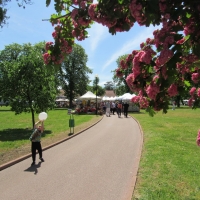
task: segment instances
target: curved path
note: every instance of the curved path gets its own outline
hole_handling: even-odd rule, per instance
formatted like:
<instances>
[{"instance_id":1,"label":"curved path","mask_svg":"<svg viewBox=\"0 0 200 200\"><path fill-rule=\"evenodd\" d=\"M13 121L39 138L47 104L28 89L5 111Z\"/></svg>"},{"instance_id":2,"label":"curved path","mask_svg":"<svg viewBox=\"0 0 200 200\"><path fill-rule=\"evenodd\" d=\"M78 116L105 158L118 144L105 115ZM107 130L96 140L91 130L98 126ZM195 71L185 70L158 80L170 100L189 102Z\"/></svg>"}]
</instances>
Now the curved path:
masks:
<instances>
[{"instance_id":1,"label":"curved path","mask_svg":"<svg viewBox=\"0 0 200 200\"><path fill-rule=\"evenodd\" d=\"M118 118L117 115L111 115L111 117L104 116L102 120L92 127L73 138L51 148L43 152L45 162L41 163L38 158L38 153L36 156L36 165L32 167L30 165L32 161L31 158L26 159L1 171L0 172L0 200L14 200L18 199L39 200L115 200L130 200L134 188L140 157L143 140L142 133L140 126L132 117L124 118L125 117Z\"/></svg>"}]
</instances>

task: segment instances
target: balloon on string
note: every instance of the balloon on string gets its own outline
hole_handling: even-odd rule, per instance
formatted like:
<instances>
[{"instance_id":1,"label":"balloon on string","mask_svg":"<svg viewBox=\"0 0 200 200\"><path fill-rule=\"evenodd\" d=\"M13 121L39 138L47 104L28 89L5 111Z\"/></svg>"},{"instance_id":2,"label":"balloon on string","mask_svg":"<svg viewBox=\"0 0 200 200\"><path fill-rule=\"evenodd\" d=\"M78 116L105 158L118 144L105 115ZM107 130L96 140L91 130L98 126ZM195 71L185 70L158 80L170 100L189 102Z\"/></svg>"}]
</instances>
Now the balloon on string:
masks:
<instances>
[{"instance_id":1,"label":"balloon on string","mask_svg":"<svg viewBox=\"0 0 200 200\"><path fill-rule=\"evenodd\" d=\"M47 113L45 112L41 112L39 115L39 120L42 120L40 121L45 120L47 119Z\"/></svg>"}]
</instances>

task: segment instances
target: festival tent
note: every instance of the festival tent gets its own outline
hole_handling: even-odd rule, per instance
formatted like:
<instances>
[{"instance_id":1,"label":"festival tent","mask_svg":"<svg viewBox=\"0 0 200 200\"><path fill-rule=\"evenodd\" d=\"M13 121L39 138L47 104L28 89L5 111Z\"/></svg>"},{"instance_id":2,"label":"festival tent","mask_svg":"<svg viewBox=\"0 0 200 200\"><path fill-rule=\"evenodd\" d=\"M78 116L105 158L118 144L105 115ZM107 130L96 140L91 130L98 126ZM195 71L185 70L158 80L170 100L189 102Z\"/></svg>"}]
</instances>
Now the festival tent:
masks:
<instances>
[{"instance_id":1,"label":"festival tent","mask_svg":"<svg viewBox=\"0 0 200 200\"><path fill-rule=\"evenodd\" d=\"M68 102L70 100L66 99L56 99L56 102Z\"/></svg>"},{"instance_id":2,"label":"festival tent","mask_svg":"<svg viewBox=\"0 0 200 200\"><path fill-rule=\"evenodd\" d=\"M84 100L90 100L98 98L96 99L100 100L102 98L97 96L96 98L96 95L89 91L83 95L80 97L79 98L79 99Z\"/></svg>"},{"instance_id":3,"label":"festival tent","mask_svg":"<svg viewBox=\"0 0 200 200\"><path fill-rule=\"evenodd\" d=\"M135 96L137 96L135 94L125 93L126 94L122 95L122 100L130 100Z\"/></svg>"}]
</instances>

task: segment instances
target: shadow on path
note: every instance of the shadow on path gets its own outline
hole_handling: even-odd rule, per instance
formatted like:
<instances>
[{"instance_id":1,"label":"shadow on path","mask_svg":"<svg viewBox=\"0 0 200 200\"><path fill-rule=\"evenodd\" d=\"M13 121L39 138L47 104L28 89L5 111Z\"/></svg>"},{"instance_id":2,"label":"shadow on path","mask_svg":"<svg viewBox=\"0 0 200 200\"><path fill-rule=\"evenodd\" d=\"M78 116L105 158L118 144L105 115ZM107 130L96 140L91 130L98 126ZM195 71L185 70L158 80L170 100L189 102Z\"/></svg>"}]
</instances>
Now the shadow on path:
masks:
<instances>
[{"instance_id":1,"label":"shadow on path","mask_svg":"<svg viewBox=\"0 0 200 200\"><path fill-rule=\"evenodd\" d=\"M34 172L35 176L38 172L38 168L42 167L41 166L41 163L43 162L38 162L38 164L31 166L23 171L28 172Z\"/></svg>"}]
</instances>

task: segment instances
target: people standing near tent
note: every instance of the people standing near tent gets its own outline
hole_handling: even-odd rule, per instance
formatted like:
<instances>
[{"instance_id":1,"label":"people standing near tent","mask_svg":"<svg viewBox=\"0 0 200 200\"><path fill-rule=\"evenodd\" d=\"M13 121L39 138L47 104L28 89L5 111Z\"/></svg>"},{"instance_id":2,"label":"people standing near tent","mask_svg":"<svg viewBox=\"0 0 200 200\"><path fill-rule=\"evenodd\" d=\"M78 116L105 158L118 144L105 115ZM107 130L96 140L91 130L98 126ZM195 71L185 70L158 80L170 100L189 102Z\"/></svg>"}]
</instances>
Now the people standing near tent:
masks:
<instances>
[{"instance_id":1,"label":"people standing near tent","mask_svg":"<svg viewBox=\"0 0 200 200\"><path fill-rule=\"evenodd\" d=\"M128 102L126 102L123 104L124 112L124 117L126 117L127 119L129 105Z\"/></svg>"},{"instance_id":2,"label":"people standing near tent","mask_svg":"<svg viewBox=\"0 0 200 200\"><path fill-rule=\"evenodd\" d=\"M106 116L109 117L110 117L110 106L111 108L110 103L108 100L106 103Z\"/></svg>"},{"instance_id":3,"label":"people standing near tent","mask_svg":"<svg viewBox=\"0 0 200 200\"><path fill-rule=\"evenodd\" d=\"M118 117L121 117L122 107L122 102L119 102L117 106L118 110Z\"/></svg>"}]
</instances>

